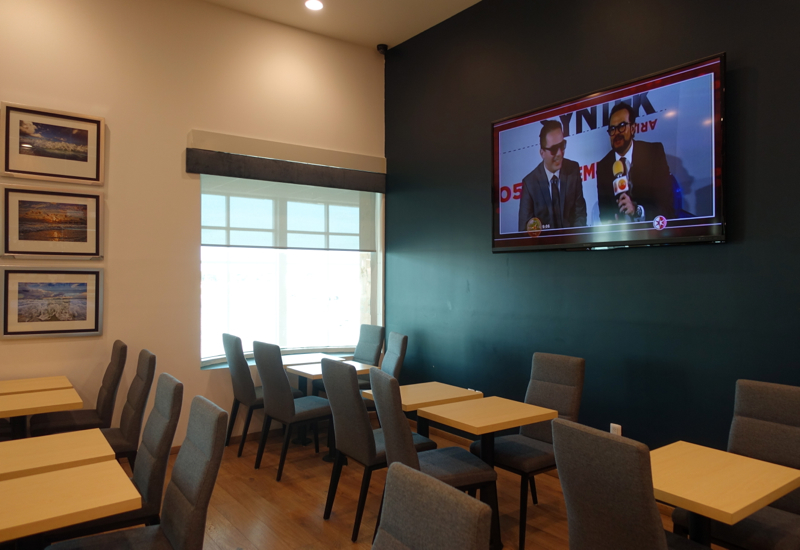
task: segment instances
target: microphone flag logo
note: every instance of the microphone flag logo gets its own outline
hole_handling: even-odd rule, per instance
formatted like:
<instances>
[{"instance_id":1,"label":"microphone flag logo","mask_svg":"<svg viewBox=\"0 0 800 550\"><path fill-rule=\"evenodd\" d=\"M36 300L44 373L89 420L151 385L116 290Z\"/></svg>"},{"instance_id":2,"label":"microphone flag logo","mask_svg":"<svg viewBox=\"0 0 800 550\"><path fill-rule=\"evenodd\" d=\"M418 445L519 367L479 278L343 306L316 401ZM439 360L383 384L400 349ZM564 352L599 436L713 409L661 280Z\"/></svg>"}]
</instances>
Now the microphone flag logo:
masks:
<instances>
[{"instance_id":1,"label":"microphone flag logo","mask_svg":"<svg viewBox=\"0 0 800 550\"><path fill-rule=\"evenodd\" d=\"M534 217L534 218L529 219L526 225L526 230L529 236L533 237L537 237L541 234L542 228L542 224L539 219Z\"/></svg>"},{"instance_id":2,"label":"microphone flag logo","mask_svg":"<svg viewBox=\"0 0 800 550\"><path fill-rule=\"evenodd\" d=\"M660 216L655 217L653 221L653 225L656 230L660 231L666 228L667 226L667 220L664 216L658 215Z\"/></svg>"}]
</instances>

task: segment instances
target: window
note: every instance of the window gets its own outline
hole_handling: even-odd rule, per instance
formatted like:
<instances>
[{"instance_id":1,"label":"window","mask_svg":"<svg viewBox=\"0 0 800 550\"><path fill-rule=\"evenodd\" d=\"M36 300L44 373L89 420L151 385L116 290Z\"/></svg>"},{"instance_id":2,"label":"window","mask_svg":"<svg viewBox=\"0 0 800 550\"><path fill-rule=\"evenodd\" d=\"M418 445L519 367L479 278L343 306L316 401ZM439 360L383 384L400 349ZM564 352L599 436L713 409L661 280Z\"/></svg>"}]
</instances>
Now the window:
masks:
<instances>
[{"instance_id":1,"label":"window","mask_svg":"<svg viewBox=\"0 0 800 550\"><path fill-rule=\"evenodd\" d=\"M221 335L226 332L240 336L246 353L251 351L253 340L275 343L285 349L335 350L355 347L361 323L382 324L383 257L379 252L382 223L380 219L383 194L201 175L201 253L201 356L206 365L224 358Z\"/></svg>"}]
</instances>

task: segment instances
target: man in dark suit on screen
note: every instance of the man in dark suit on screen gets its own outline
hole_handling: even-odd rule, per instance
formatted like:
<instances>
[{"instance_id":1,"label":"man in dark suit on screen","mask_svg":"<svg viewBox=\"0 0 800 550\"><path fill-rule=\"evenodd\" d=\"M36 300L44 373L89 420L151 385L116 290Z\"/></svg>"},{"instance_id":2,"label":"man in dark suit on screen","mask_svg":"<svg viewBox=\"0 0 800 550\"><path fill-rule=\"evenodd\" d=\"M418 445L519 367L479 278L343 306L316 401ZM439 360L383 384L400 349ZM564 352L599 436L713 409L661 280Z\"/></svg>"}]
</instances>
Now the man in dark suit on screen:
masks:
<instances>
[{"instance_id":1,"label":"man in dark suit on screen","mask_svg":"<svg viewBox=\"0 0 800 550\"><path fill-rule=\"evenodd\" d=\"M602 223L617 223L651 221L659 215L669 219L675 218L673 182L667 162L663 145L657 141L652 143L635 140L635 110L628 104L623 102L616 105L611 111L608 129L612 150L597 164L597 180L599 215Z\"/></svg>"},{"instance_id":2,"label":"man in dark suit on screen","mask_svg":"<svg viewBox=\"0 0 800 550\"><path fill-rule=\"evenodd\" d=\"M519 231L527 231L530 220L538 220L538 229L552 229L585 226L587 217L580 170L578 163L564 158L566 145L561 124L556 121L548 120L543 122L540 134L540 155L542 160L535 169L524 178L519 211Z\"/></svg>"}]
</instances>

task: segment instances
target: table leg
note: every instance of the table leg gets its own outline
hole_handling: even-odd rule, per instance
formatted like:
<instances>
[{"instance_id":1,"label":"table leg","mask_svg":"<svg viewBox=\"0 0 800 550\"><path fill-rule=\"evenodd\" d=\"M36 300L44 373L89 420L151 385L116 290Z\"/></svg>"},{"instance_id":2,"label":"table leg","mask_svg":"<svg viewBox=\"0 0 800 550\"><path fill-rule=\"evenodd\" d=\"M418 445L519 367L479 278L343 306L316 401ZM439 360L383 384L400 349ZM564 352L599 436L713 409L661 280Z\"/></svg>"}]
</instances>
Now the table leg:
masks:
<instances>
[{"instance_id":1,"label":"table leg","mask_svg":"<svg viewBox=\"0 0 800 550\"><path fill-rule=\"evenodd\" d=\"M711 521L709 518L693 512L689 512L688 520L689 524L689 539L697 543L710 548L710 541L711 537L710 533L711 527Z\"/></svg>"},{"instance_id":2,"label":"table leg","mask_svg":"<svg viewBox=\"0 0 800 550\"><path fill-rule=\"evenodd\" d=\"M12 435L12 439L23 439L27 437L27 428L26 424L27 418L26 416L17 416L10 419L11 423Z\"/></svg>"},{"instance_id":3,"label":"table leg","mask_svg":"<svg viewBox=\"0 0 800 550\"><path fill-rule=\"evenodd\" d=\"M313 441L307 437L307 428L305 425L297 426L297 437L291 441L294 444L307 445ZM307 378L303 377L298 377L298 385L300 390L304 396L308 396L307 389L308 385Z\"/></svg>"},{"instance_id":4,"label":"table leg","mask_svg":"<svg viewBox=\"0 0 800 550\"><path fill-rule=\"evenodd\" d=\"M420 416L421 415L417 414L417 433L424 437L429 437L429 420Z\"/></svg>"},{"instance_id":5,"label":"table leg","mask_svg":"<svg viewBox=\"0 0 800 550\"><path fill-rule=\"evenodd\" d=\"M494 468L494 432L481 435L481 459L485 462L490 466Z\"/></svg>"}]
</instances>

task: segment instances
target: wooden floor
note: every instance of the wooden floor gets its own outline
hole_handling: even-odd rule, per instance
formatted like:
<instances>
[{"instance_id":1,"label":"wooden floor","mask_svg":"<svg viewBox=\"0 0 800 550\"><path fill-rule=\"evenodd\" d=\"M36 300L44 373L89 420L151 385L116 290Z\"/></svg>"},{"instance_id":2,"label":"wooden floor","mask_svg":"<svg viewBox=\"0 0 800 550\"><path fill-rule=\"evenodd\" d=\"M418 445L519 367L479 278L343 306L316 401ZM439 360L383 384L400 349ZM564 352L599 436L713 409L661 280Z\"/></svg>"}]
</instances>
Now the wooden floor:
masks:
<instances>
[{"instance_id":1,"label":"wooden floor","mask_svg":"<svg viewBox=\"0 0 800 550\"><path fill-rule=\"evenodd\" d=\"M374 473L357 543L350 541L363 468L353 461L343 470L331 517L327 522L322 518L332 466L321 459L326 450L324 443L319 455L314 453L313 443L305 447L290 445L281 483L275 480L281 441L281 436L274 432L269 438L260 470L253 469L257 445L256 441L247 441L242 458L236 458L237 445L232 444L226 448L207 518L205 550L299 549L336 549L365 550L370 548L385 478L385 469ZM544 474L536 477L539 506L528 505L526 544L527 550L569 550L566 511L559 481L555 475ZM518 549L519 477L498 468L498 489L502 539L506 549ZM665 529L671 529L670 507L659 505ZM433 435L440 447L455 446L455 442Z\"/></svg>"}]
</instances>

